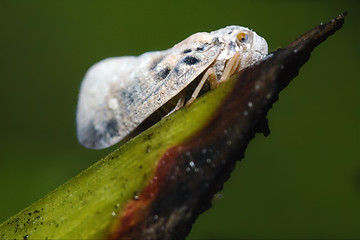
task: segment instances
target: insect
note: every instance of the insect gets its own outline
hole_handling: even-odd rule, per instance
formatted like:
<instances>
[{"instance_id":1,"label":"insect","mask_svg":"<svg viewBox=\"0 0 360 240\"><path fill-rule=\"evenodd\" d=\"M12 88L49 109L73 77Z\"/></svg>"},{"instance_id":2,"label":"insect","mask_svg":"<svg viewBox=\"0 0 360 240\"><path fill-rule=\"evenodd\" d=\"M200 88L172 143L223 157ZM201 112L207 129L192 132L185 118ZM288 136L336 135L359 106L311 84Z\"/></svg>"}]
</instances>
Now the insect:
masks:
<instances>
[{"instance_id":1,"label":"insect","mask_svg":"<svg viewBox=\"0 0 360 240\"><path fill-rule=\"evenodd\" d=\"M138 56L128 56L108 58L93 65L87 72L81 85L77 109L77 135L80 143L90 149L102 149L114 145L145 124L147 119L154 118L160 119L165 115L181 108L184 104L189 105L195 100L198 95L207 90L215 88L235 72L240 70L252 64L265 57L268 52L267 42L253 31L241 26L229 26L209 33L203 32L194 34L167 50L148 52Z\"/></svg>"}]
</instances>

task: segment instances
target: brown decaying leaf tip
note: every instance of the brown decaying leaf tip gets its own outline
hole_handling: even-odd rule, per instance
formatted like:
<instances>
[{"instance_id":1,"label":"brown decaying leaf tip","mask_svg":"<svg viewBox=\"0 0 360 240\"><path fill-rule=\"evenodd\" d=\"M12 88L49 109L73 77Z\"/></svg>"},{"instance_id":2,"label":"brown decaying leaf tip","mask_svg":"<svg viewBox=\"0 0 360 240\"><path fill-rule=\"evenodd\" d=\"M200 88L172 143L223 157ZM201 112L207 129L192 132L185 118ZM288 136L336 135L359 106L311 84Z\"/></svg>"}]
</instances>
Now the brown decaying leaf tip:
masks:
<instances>
[{"instance_id":1,"label":"brown decaying leaf tip","mask_svg":"<svg viewBox=\"0 0 360 240\"><path fill-rule=\"evenodd\" d=\"M229 177L237 161L242 159L247 145L257 132L269 133L266 116L273 103L277 101L279 92L298 74L299 69L308 59L312 50L329 36L342 27L346 13L343 13L328 23L321 24L298 38L285 48L279 49L272 53L262 61L241 71L237 76L233 88L206 126L185 142L172 148L165 152L159 162L152 181L139 196L138 200L130 200L123 209L122 216L113 228L110 239L185 239L190 230L193 223L200 213L211 207L211 201L214 194L222 189L224 183Z\"/></svg>"}]
</instances>

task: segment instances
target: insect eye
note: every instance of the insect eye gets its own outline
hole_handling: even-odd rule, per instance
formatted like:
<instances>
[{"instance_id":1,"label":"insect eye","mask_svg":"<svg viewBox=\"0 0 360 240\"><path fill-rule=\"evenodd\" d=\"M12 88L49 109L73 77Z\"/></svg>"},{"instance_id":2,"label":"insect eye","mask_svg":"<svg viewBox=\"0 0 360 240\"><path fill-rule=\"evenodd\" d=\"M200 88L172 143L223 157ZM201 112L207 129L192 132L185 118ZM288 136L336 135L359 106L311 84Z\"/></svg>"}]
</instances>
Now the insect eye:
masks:
<instances>
[{"instance_id":1,"label":"insect eye","mask_svg":"<svg viewBox=\"0 0 360 240\"><path fill-rule=\"evenodd\" d=\"M248 38L248 34L247 34L243 32L242 32L237 35L237 39L242 43L243 43L247 42Z\"/></svg>"}]
</instances>

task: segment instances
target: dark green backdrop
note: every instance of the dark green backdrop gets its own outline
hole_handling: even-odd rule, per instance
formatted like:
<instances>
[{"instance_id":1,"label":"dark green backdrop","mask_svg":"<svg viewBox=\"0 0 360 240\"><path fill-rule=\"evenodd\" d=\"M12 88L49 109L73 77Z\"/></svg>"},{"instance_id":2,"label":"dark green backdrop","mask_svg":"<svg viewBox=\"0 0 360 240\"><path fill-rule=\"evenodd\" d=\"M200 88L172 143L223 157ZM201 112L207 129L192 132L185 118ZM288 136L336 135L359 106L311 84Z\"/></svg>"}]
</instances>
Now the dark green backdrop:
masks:
<instances>
[{"instance_id":1,"label":"dark green backdrop","mask_svg":"<svg viewBox=\"0 0 360 240\"><path fill-rule=\"evenodd\" d=\"M189 239L260 238L341 238L360 237L360 117L359 36L360 10L358 2L336 1L207 1L33 1L2 0L0 4L0 134L0 222L26 207L91 165L112 150L94 151L88 150L79 145L76 140L74 119L79 85L87 68L97 61L110 56L137 55L147 51L168 48L195 32L213 30L232 24L248 26L267 39L271 51L284 46L298 36L321 22L327 21L343 11L349 10L344 27L316 49L308 63L301 69L300 74L280 96L279 102L275 104L269 115L271 133L268 138L258 135L250 144L244 160L240 161L222 193L223 198L214 200L214 207L198 218Z\"/></svg>"}]
</instances>

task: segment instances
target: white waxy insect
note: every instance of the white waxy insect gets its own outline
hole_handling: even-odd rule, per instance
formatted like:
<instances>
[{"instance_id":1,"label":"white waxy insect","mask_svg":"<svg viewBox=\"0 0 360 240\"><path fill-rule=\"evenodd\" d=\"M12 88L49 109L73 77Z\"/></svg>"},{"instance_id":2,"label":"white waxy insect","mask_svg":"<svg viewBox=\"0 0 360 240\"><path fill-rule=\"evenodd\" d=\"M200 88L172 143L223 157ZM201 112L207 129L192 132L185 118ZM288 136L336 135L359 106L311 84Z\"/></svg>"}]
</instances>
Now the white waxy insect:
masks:
<instances>
[{"instance_id":1,"label":"white waxy insect","mask_svg":"<svg viewBox=\"0 0 360 240\"><path fill-rule=\"evenodd\" d=\"M81 86L77 110L77 135L81 144L88 148L97 149L106 148L119 142L137 129L146 119L159 113L160 118L170 112L168 108L172 106L173 111L180 108L185 104L190 105L204 88L214 88L234 73L252 64L265 57L269 51L266 40L247 28L238 26L229 26L209 33L203 32L194 34L173 47L163 51L148 52L138 56L129 56L109 58L101 61L92 66L86 74Z\"/></svg>"}]
</instances>

